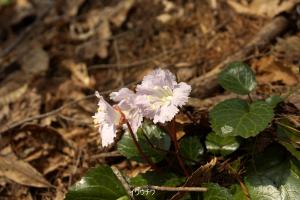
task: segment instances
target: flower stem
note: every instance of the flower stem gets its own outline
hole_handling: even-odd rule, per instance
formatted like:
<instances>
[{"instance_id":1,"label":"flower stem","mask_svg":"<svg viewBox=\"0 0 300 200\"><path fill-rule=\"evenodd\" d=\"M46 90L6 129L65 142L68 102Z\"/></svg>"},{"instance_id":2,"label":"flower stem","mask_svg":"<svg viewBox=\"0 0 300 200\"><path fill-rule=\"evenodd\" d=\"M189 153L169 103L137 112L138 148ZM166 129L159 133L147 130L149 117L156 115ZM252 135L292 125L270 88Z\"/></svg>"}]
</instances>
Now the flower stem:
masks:
<instances>
[{"instance_id":1,"label":"flower stem","mask_svg":"<svg viewBox=\"0 0 300 200\"><path fill-rule=\"evenodd\" d=\"M134 143L143 159L154 169L157 169L157 167L145 154L142 149L139 143L138 143L136 138L128 121L126 121L126 124L129 130L129 132L132 138Z\"/></svg>"},{"instance_id":2,"label":"flower stem","mask_svg":"<svg viewBox=\"0 0 300 200\"><path fill-rule=\"evenodd\" d=\"M176 156L179 164L183 171L186 177L190 176L189 175L189 174L186 168L185 167L185 166L180 154L180 149L179 144L176 137L175 125L175 121L173 119L171 122L171 128L170 135L174 145L175 149Z\"/></svg>"},{"instance_id":3,"label":"flower stem","mask_svg":"<svg viewBox=\"0 0 300 200\"><path fill-rule=\"evenodd\" d=\"M251 104L253 101L253 100L250 94L247 95L250 102Z\"/></svg>"}]
</instances>

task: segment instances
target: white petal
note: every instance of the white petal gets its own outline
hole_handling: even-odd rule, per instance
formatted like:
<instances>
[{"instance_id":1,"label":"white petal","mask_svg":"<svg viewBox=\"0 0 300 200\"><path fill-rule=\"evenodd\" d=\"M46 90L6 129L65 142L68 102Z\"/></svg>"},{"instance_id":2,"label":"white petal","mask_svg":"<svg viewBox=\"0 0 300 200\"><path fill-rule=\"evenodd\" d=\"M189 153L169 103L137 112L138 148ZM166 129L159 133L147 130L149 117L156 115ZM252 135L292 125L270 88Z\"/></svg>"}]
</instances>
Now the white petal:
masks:
<instances>
[{"instance_id":1,"label":"white petal","mask_svg":"<svg viewBox=\"0 0 300 200\"><path fill-rule=\"evenodd\" d=\"M113 101L118 102L119 102L123 100L128 101L129 104L129 101L133 101L135 96L135 93L131 90L127 88L123 88L121 89L117 92L112 92L110 95L110 97Z\"/></svg>"},{"instance_id":2,"label":"white petal","mask_svg":"<svg viewBox=\"0 0 300 200\"><path fill-rule=\"evenodd\" d=\"M118 104L119 107L125 116L129 123L134 133L136 133L137 130L141 124L142 120L143 120L143 116L139 108L135 106L130 105L123 101Z\"/></svg>"},{"instance_id":3,"label":"white petal","mask_svg":"<svg viewBox=\"0 0 300 200\"><path fill-rule=\"evenodd\" d=\"M156 112L155 108L154 110L153 108L150 102L149 103L149 99L148 97L150 96L144 95L138 95L135 100L135 104L139 107L141 111L143 116L150 119L153 119Z\"/></svg>"},{"instance_id":4,"label":"white petal","mask_svg":"<svg viewBox=\"0 0 300 200\"><path fill-rule=\"evenodd\" d=\"M128 119L128 121L133 131L133 133L136 133L138 129L141 125L143 119L143 115L137 110L136 110L132 112L131 115Z\"/></svg>"},{"instance_id":5,"label":"white petal","mask_svg":"<svg viewBox=\"0 0 300 200\"><path fill-rule=\"evenodd\" d=\"M100 135L101 133L102 146L105 147L113 143L114 141L115 136L116 138L116 127L114 125L110 124L104 124L99 129Z\"/></svg>"},{"instance_id":6,"label":"white petal","mask_svg":"<svg viewBox=\"0 0 300 200\"><path fill-rule=\"evenodd\" d=\"M152 89L156 86L162 87L166 86L172 89L173 89L174 85L176 85L176 79L174 75L168 70L157 69L150 73L149 75L145 76L141 84L137 86L137 93L143 92L141 93L146 94L151 94L151 89Z\"/></svg>"},{"instance_id":7,"label":"white petal","mask_svg":"<svg viewBox=\"0 0 300 200\"><path fill-rule=\"evenodd\" d=\"M163 123L167 121L171 121L174 117L179 111L178 106L180 107L184 105L188 101L188 97L191 91L191 87L187 84L182 82L178 84L176 81L175 76L168 70L157 69L150 74L145 76L141 84L136 87L137 95L135 102L139 106L141 110L143 115L148 118L154 120L154 124L158 122Z\"/></svg>"},{"instance_id":8,"label":"white petal","mask_svg":"<svg viewBox=\"0 0 300 200\"><path fill-rule=\"evenodd\" d=\"M168 121L171 121L174 117L179 111L179 110L176 106L172 105L168 105L163 107L155 114L153 122L155 123L160 122L160 123L164 123Z\"/></svg>"},{"instance_id":9,"label":"white petal","mask_svg":"<svg viewBox=\"0 0 300 200\"><path fill-rule=\"evenodd\" d=\"M105 101L103 97L96 93L96 95L99 99L98 106L98 110L96 114L94 116L95 121L99 123L100 124L102 123L117 124L120 122L121 117L120 113L113 108L109 103Z\"/></svg>"},{"instance_id":10,"label":"white petal","mask_svg":"<svg viewBox=\"0 0 300 200\"><path fill-rule=\"evenodd\" d=\"M190 94L191 90L191 86L183 82L177 84L173 91L173 95L172 104L180 107L187 103L189 94Z\"/></svg>"}]
</instances>

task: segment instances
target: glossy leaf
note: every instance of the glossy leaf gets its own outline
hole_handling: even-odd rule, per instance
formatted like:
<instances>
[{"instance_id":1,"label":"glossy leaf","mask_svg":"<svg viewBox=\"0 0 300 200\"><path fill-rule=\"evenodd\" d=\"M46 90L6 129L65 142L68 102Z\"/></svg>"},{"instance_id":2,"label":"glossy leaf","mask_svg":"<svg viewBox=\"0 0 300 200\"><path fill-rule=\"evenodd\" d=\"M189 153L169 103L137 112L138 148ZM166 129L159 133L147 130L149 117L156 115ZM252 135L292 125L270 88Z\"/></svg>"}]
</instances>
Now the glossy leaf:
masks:
<instances>
[{"instance_id":1,"label":"glossy leaf","mask_svg":"<svg viewBox=\"0 0 300 200\"><path fill-rule=\"evenodd\" d=\"M243 63L239 62L234 62L230 64L220 73L219 78L219 82L222 87L227 90L235 93L245 95L245 94L249 94L256 86L256 81L254 72L253 72L249 66Z\"/></svg>"},{"instance_id":2,"label":"glossy leaf","mask_svg":"<svg viewBox=\"0 0 300 200\"><path fill-rule=\"evenodd\" d=\"M169 136L161 129L156 125L152 124L148 122L144 122L137 132L138 141L143 151L152 161L156 163L162 160L165 156L170 147L171 143ZM118 151L123 155L129 159L134 160L140 162L144 162L129 133L125 133L122 137L118 144Z\"/></svg>"},{"instance_id":3,"label":"glossy leaf","mask_svg":"<svg viewBox=\"0 0 300 200\"><path fill-rule=\"evenodd\" d=\"M205 142L207 150L212 153L216 155L220 155L225 156L235 151L239 148L240 144L240 140L236 137L232 136L224 137L222 137L212 132L208 134L208 135Z\"/></svg>"},{"instance_id":4,"label":"glossy leaf","mask_svg":"<svg viewBox=\"0 0 300 200\"><path fill-rule=\"evenodd\" d=\"M250 165L251 167L247 170L248 172L244 180L247 187L249 191L251 199L260 200L298 200L300 195L300 183L299 162L295 160L291 159L288 153L282 147L277 145L273 145L262 153L258 155Z\"/></svg>"},{"instance_id":5,"label":"glossy leaf","mask_svg":"<svg viewBox=\"0 0 300 200\"><path fill-rule=\"evenodd\" d=\"M122 185L113 172L109 166L98 166L100 167L93 168L88 171L84 177L73 186L70 189L66 196L65 200L115 200L122 197L123 200L127 194L125 190Z\"/></svg>"},{"instance_id":6,"label":"glossy leaf","mask_svg":"<svg viewBox=\"0 0 300 200\"><path fill-rule=\"evenodd\" d=\"M206 183L208 184L204 184L203 187L207 187L208 189L208 191L204 193L203 194L203 200L232 200L233 197L229 190L227 188L223 187L216 183Z\"/></svg>"},{"instance_id":7,"label":"glossy leaf","mask_svg":"<svg viewBox=\"0 0 300 200\"><path fill-rule=\"evenodd\" d=\"M200 160L201 156L202 155L203 155L204 150L202 145L200 142L200 138L196 136L191 136L189 137L184 137L180 142L180 152L184 159L186 163L187 164L192 165L190 164L194 164Z\"/></svg>"},{"instance_id":8,"label":"glossy leaf","mask_svg":"<svg viewBox=\"0 0 300 200\"><path fill-rule=\"evenodd\" d=\"M222 102L217 105L213 108L209 114L212 127L213 131L217 134L221 136L240 136L244 138L255 136L265 129L272 120L274 115L272 107L264 101L257 101L250 104L244 100L238 99L230 99Z\"/></svg>"}]
</instances>

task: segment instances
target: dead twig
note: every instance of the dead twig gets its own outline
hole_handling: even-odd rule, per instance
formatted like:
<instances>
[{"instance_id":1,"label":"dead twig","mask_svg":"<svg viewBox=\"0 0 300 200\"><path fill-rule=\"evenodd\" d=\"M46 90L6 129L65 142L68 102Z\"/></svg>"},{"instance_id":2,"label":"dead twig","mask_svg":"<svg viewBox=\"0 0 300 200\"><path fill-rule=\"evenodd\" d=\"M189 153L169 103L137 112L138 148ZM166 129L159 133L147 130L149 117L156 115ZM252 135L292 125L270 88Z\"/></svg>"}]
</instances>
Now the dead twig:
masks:
<instances>
[{"instance_id":1,"label":"dead twig","mask_svg":"<svg viewBox=\"0 0 300 200\"><path fill-rule=\"evenodd\" d=\"M204 187L178 187L162 186L148 185L144 185L146 186L135 187L134 190L156 190L160 191L177 192L204 192L208 191L208 188Z\"/></svg>"},{"instance_id":2,"label":"dead twig","mask_svg":"<svg viewBox=\"0 0 300 200\"><path fill-rule=\"evenodd\" d=\"M217 163L217 159L215 156L211 161L206 164L201 166L195 171L194 171L190 177L188 177L184 185L182 186L185 187L194 186L199 184L203 182L207 182L210 178L211 174L211 170L214 168ZM170 200L180 200L184 195L186 191L179 191L173 196L172 196Z\"/></svg>"},{"instance_id":3,"label":"dead twig","mask_svg":"<svg viewBox=\"0 0 300 200\"><path fill-rule=\"evenodd\" d=\"M60 112L64 109L70 106L76 105L79 102L94 98L96 97L94 96L96 95L92 94L79 99L75 100L63 105L60 107L49 112L41 114L26 118L26 119L7 125L7 128L4 130L0 132L0 135L4 133L14 129L24 124L32 121L41 119L58 114ZM106 91L100 92L101 95L109 94L109 93L113 91L114 90L108 90ZM135 81L133 82L128 84L124 87L128 87L128 86L133 84L137 82Z\"/></svg>"},{"instance_id":4,"label":"dead twig","mask_svg":"<svg viewBox=\"0 0 300 200\"><path fill-rule=\"evenodd\" d=\"M103 69L110 69L114 68L119 69L126 69L134 67L137 67L142 65L147 64L151 62L156 59L160 58L169 54L177 52L176 50L172 50L164 52L163 52L159 54L152 57L148 58L133 62L134 63L125 63L107 64L103 64L93 65L88 68L88 70Z\"/></svg>"},{"instance_id":5,"label":"dead twig","mask_svg":"<svg viewBox=\"0 0 300 200\"><path fill-rule=\"evenodd\" d=\"M124 178L122 174L119 170L119 169L113 166L111 166L111 168L113 172L122 184L127 193L132 200L135 200L135 198L131 189L128 183L125 178Z\"/></svg>"},{"instance_id":6,"label":"dead twig","mask_svg":"<svg viewBox=\"0 0 300 200\"><path fill-rule=\"evenodd\" d=\"M93 154L90 158L90 160L96 160L101 158L114 157L120 157L124 155L122 155L117 151L113 151L111 152L106 152L94 155Z\"/></svg>"},{"instance_id":7,"label":"dead twig","mask_svg":"<svg viewBox=\"0 0 300 200\"><path fill-rule=\"evenodd\" d=\"M78 102L93 98L95 97L94 93L93 95L89 95L77 100L72 101L60 107L49 112L38 115L36 115L14 123L8 126L6 130L0 133L1 134L5 132L9 131L22 125L29 122L40 119L48 117L56 114L60 112L67 107L77 104Z\"/></svg>"},{"instance_id":8,"label":"dead twig","mask_svg":"<svg viewBox=\"0 0 300 200\"><path fill-rule=\"evenodd\" d=\"M204 97L208 95L210 91L216 89L218 84L217 81L217 76L220 72L223 67L229 63L235 61L240 61L247 57L256 50L264 47L272 41L285 30L288 28L289 22L287 18L283 16L279 16L274 18L271 22L265 25L257 34L246 46L229 57L216 66L210 71L203 75L199 77L193 78L190 82L193 88L192 95L199 97Z\"/></svg>"},{"instance_id":9,"label":"dead twig","mask_svg":"<svg viewBox=\"0 0 300 200\"><path fill-rule=\"evenodd\" d=\"M69 188L70 187L72 183L73 175L75 175L77 171L80 161L82 157L82 151L83 150L79 149L79 152L75 163L73 172L70 177L68 184Z\"/></svg>"}]
</instances>

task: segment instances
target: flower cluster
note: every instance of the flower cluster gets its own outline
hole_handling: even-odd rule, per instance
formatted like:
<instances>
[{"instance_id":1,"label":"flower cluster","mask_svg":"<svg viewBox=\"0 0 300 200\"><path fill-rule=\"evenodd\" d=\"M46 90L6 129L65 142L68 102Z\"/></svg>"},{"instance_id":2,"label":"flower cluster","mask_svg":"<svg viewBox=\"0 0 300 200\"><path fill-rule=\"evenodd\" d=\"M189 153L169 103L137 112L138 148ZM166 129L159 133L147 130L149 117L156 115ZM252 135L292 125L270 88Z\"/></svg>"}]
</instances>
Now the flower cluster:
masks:
<instances>
[{"instance_id":1,"label":"flower cluster","mask_svg":"<svg viewBox=\"0 0 300 200\"><path fill-rule=\"evenodd\" d=\"M112 106L109 104L96 91L96 96L99 98L98 109L97 113L93 116L95 123L99 126L99 130L102 140L102 146L107 146L114 142L114 139L118 128L127 123L130 125L135 134L142 122L143 118L147 118L153 120L154 123L164 123L172 120L179 111L179 107L181 107L188 101L188 97L191 91L191 86L183 82L177 83L174 75L169 70L156 69L150 75L145 76L141 84L137 85L136 92L134 92L127 88L123 88L116 92L111 92L110 97L116 104Z\"/></svg>"}]
</instances>

